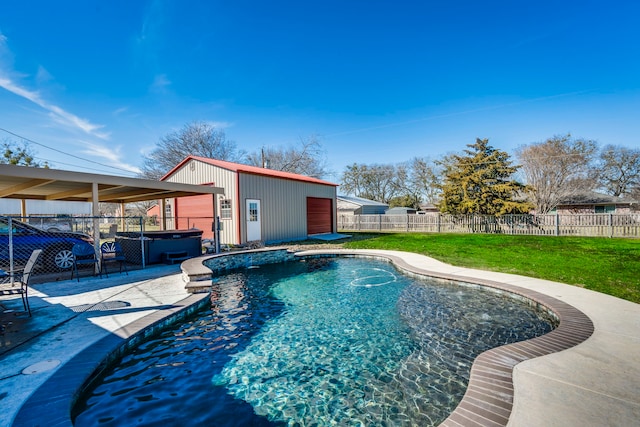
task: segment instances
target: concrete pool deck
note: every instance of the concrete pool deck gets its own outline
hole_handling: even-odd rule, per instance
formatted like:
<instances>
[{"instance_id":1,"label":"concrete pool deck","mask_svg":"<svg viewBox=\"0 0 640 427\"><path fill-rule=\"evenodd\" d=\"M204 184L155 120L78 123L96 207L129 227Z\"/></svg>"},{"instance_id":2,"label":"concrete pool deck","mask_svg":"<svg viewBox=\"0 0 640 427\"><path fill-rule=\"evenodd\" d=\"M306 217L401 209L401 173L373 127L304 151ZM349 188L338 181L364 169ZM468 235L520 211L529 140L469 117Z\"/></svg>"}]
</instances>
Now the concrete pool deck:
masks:
<instances>
[{"instance_id":1,"label":"concrete pool deck","mask_svg":"<svg viewBox=\"0 0 640 427\"><path fill-rule=\"evenodd\" d=\"M61 425L70 426L69 407L78 388L103 359L139 331L206 301L208 294L191 294L186 291L180 267L159 265L125 274L113 274L108 278L82 277L78 283L74 280L34 285L31 298L33 318L3 313L2 323L7 326L0 350L0 425ZM504 412L498 401L489 412L474 400L475 387L463 410L447 420L445 425L576 426L640 426L640 305L573 286L520 276L455 267L417 254L392 251L356 251L330 250L303 252L307 254L339 253L346 254L358 253L390 258L404 270L430 272L437 276L462 278L472 282L504 284L506 288L513 286L551 301L560 306L566 305L588 317L587 321L572 313L565 321L577 324L574 335L583 335L586 340L570 348L516 364L512 371L512 392L500 375L493 376L480 361L475 375L488 375L493 383L499 383L512 404L509 412ZM6 310L22 310L21 300L2 297L0 303ZM182 267L199 266L204 257L187 261ZM501 360L509 358L506 353L495 352ZM573 328L565 338L571 340Z\"/></svg>"}]
</instances>

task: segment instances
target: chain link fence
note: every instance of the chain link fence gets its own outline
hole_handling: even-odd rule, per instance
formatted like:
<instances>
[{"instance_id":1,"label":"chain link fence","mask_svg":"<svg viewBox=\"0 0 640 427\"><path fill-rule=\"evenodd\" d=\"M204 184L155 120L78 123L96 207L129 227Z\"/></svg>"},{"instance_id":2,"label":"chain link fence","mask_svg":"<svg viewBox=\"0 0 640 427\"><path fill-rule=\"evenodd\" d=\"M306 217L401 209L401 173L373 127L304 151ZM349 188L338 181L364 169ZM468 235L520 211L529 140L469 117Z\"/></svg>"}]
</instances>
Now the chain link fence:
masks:
<instances>
[{"instance_id":1,"label":"chain link fence","mask_svg":"<svg viewBox=\"0 0 640 427\"><path fill-rule=\"evenodd\" d=\"M92 245L98 263L75 264L81 277L95 274L99 271L102 261L101 246L105 243L116 243L121 247L129 269L145 268L146 265L160 263L174 263L206 253L213 253L219 250L214 241L214 233L211 229L215 219L210 217L204 218L167 218L164 228L157 217L98 217L73 215L43 216L28 216L30 217L8 216L0 216L0 282L7 282L23 268L34 250L39 249L43 251L32 276L37 283L71 279L74 272L74 261L73 246L80 243Z\"/></svg>"},{"instance_id":2,"label":"chain link fence","mask_svg":"<svg viewBox=\"0 0 640 427\"><path fill-rule=\"evenodd\" d=\"M119 232L134 232L140 235L144 232L144 219L140 217L101 217L79 216L31 216L27 217L7 216L0 216L0 267L3 271L4 281L11 280L12 272L18 272L22 269L34 250L39 249L43 250L34 273L35 280L40 282L70 279L74 265L74 256L71 249L78 243L87 243L95 248L96 258L101 259L99 246L105 242L114 241ZM93 274L94 265L86 265L80 275Z\"/></svg>"}]
</instances>

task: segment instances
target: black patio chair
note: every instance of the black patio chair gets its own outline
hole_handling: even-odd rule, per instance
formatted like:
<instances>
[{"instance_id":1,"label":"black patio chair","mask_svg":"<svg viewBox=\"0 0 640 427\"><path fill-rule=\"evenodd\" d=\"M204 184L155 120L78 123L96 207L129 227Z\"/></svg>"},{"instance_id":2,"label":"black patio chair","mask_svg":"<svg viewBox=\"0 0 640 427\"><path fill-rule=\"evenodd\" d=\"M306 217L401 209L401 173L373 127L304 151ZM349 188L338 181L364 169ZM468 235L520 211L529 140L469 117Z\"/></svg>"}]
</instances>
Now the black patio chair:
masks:
<instances>
[{"instance_id":1,"label":"black patio chair","mask_svg":"<svg viewBox=\"0 0 640 427\"><path fill-rule=\"evenodd\" d=\"M126 258L123 250L121 246L118 242L103 242L100 248L101 252L101 264L104 269L105 275L108 277L107 263L112 262L118 262L119 264L120 273L122 273L123 267L126 274L128 276L128 271L126 263Z\"/></svg>"},{"instance_id":2,"label":"black patio chair","mask_svg":"<svg viewBox=\"0 0 640 427\"><path fill-rule=\"evenodd\" d=\"M98 273L102 278L102 274L99 261L96 255L96 252L93 246L88 243L76 243L72 248L72 253L74 258L71 278L73 280L74 272L79 283L79 277L78 266L86 265L90 265L97 266Z\"/></svg>"},{"instance_id":3,"label":"black patio chair","mask_svg":"<svg viewBox=\"0 0 640 427\"><path fill-rule=\"evenodd\" d=\"M31 317L30 305L28 299L28 292L29 282L34 268L42 252L42 249L36 249L31 254L23 270L14 271L13 276L13 281L12 283L0 285L1 295L15 295L19 294L21 296L24 309Z\"/></svg>"}]
</instances>

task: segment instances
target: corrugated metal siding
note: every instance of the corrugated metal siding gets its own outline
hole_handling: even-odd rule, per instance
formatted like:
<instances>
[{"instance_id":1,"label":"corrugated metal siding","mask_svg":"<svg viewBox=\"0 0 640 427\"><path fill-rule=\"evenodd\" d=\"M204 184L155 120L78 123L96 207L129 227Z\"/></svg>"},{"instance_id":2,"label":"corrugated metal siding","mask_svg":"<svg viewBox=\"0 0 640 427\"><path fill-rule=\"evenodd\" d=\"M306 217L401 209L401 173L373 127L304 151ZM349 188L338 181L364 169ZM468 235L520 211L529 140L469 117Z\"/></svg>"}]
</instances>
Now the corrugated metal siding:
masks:
<instances>
[{"instance_id":1,"label":"corrugated metal siding","mask_svg":"<svg viewBox=\"0 0 640 427\"><path fill-rule=\"evenodd\" d=\"M236 176L234 172L210 165L197 160L191 160L173 173L166 181L193 184L211 183L225 189L225 198L232 200L232 220L223 220L223 230L221 234L221 243L242 243L246 241L246 226L244 217L245 203L246 199L257 199L261 201L262 221L262 241L279 241L303 239L307 237L306 203L307 197L328 198L332 199L332 206L336 206L336 186L331 186L269 177L243 173L239 174L239 183L242 190L238 196ZM337 229L335 211L333 217L333 230ZM217 207L219 215L219 201Z\"/></svg>"},{"instance_id":2,"label":"corrugated metal siding","mask_svg":"<svg viewBox=\"0 0 640 427\"><path fill-rule=\"evenodd\" d=\"M212 166L196 160L191 160L183 165L183 167L175 171L166 181L193 184L212 183L213 186L224 188L225 192L224 198L230 199L232 203L232 220L222 220L221 243L239 244L237 226L239 220L238 211L244 209L241 205L239 210L237 205L236 176L234 172ZM219 215L220 204L219 199L216 206L217 211L217 215ZM208 214L213 217L213 211ZM183 212L177 214L183 217Z\"/></svg>"},{"instance_id":3,"label":"corrugated metal siding","mask_svg":"<svg viewBox=\"0 0 640 427\"><path fill-rule=\"evenodd\" d=\"M44 200L28 200L25 201L27 215L56 215L60 214L81 215L91 215L91 208L92 204L88 202L60 201ZM16 199L0 199L0 215L21 215L21 201Z\"/></svg>"},{"instance_id":4,"label":"corrugated metal siding","mask_svg":"<svg viewBox=\"0 0 640 427\"><path fill-rule=\"evenodd\" d=\"M388 209L388 206L381 206L363 205L360 214L384 214L386 209Z\"/></svg>"},{"instance_id":5,"label":"corrugated metal siding","mask_svg":"<svg viewBox=\"0 0 640 427\"><path fill-rule=\"evenodd\" d=\"M183 197L176 199L176 204L174 214L177 218L177 229L184 229L197 228L203 230L202 239L213 239L214 235L212 228L213 219L212 216L214 196L206 194L197 196Z\"/></svg>"},{"instance_id":6,"label":"corrugated metal siding","mask_svg":"<svg viewBox=\"0 0 640 427\"><path fill-rule=\"evenodd\" d=\"M303 239L307 237L306 209L307 197L328 198L332 199L332 206L336 206L336 187L332 186L280 179L241 173L240 177L240 203L243 207L246 199L257 199L261 200L262 220L262 241L282 241ZM243 241L246 237L246 226L244 216L244 208L242 208L241 223L241 232ZM336 230L336 216L334 212L333 219L333 230Z\"/></svg>"}]
</instances>

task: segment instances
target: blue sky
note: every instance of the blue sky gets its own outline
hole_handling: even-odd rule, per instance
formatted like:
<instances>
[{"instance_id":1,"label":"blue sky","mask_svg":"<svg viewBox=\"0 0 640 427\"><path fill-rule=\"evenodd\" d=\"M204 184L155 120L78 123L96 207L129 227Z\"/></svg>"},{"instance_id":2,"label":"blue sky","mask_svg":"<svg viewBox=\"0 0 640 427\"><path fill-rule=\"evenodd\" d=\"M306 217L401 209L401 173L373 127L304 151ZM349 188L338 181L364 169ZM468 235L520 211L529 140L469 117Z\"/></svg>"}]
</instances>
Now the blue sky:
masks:
<instances>
[{"instance_id":1,"label":"blue sky","mask_svg":"<svg viewBox=\"0 0 640 427\"><path fill-rule=\"evenodd\" d=\"M0 12L0 129L0 141L14 133L43 145L31 145L39 159L48 160L55 168L132 176L142 164L142 155L152 149L161 137L194 120L211 122L225 129L226 135L245 151L294 145L302 138L319 135L333 174L325 178L337 182L346 165L354 163L397 163L419 156L435 158L454 151L459 152L478 137L488 138L493 146L511 153L516 147L566 133L611 144L640 148L640 1L482 1L286 1L111 1L7 1Z\"/></svg>"}]
</instances>

